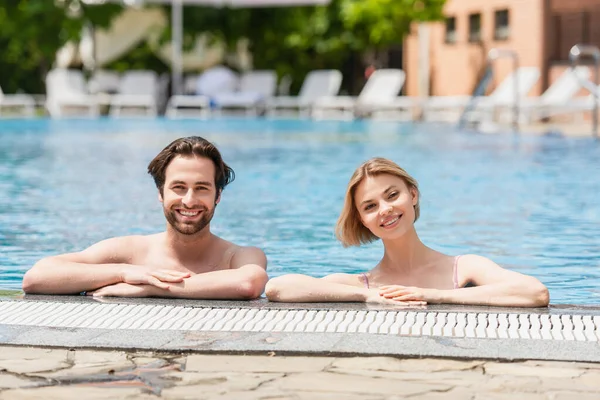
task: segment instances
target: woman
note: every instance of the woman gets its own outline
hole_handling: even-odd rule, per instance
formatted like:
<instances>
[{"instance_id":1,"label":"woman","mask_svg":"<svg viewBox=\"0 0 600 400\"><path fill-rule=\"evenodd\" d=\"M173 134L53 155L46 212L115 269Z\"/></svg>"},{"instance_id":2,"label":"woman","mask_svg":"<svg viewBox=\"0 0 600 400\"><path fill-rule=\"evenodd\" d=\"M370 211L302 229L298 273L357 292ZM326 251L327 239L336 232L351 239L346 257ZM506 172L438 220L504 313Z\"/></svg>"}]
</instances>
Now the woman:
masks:
<instances>
[{"instance_id":1,"label":"woman","mask_svg":"<svg viewBox=\"0 0 600 400\"><path fill-rule=\"evenodd\" d=\"M549 304L549 294L547 288L535 278L502 268L489 259L475 255L449 256L429 248L421 242L413 225L420 215L418 183L405 171L392 161L382 158L373 158L360 166L354 173L348 185L343 209L336 226L336 235L345 247L359 245L382 239L384 246L384 255L380 262L369 272L358 274L332 274L320 279L296 274L280 276L269 281L266 288L268 300L284 302L365 302L412 305L443 303L497 306L532 307L543 307Z\"/></svg>"}]
</instances>

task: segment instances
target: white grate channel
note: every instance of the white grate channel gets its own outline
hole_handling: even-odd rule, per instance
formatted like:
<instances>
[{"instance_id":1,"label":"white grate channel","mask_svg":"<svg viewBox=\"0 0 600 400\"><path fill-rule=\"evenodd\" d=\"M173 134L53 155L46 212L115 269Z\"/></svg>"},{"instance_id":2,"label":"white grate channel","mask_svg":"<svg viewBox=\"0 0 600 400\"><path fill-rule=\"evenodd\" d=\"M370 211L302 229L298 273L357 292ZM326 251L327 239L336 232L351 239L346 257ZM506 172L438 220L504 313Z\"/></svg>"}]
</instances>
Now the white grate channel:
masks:
<instances>
[{"instance_id":1,"label":"white grate channel","mask_svg":"<svg viewBox=\"0 0 600 400\"><path fill-rule=\"evenodd\" d=\"M175 306L92 303L94 304L39 302L21 302L5 301L0 303L0 324L11 325L75 328L154 330L274 332L312 332L363 333L410 336L439 336L450 337L589 341L600 342L600 316L559 314L497 313L395 311L320 310L231 308L203 308Z\"/></svg>"}]
</instances>

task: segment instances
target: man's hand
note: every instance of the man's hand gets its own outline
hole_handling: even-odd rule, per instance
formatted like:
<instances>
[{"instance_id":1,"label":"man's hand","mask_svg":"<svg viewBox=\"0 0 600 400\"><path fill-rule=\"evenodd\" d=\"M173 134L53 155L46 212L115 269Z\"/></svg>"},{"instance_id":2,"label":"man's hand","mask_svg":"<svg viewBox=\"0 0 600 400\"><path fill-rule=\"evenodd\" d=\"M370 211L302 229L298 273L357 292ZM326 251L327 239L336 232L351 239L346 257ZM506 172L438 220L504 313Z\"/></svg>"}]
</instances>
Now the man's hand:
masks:
<instances>
[{"instance_id":1,"label":"man's hand","mask_svg":"<svg viewBox=\"0 0 600 400\"><path fill-rule=\"evenodd\" d=\"M379 287L379 295L383 298L395 301L409 302L422 301L428 303L440 303L440 291L436 289L409 287L398 285L387 285Z\"/></svg>"},{"instance_id":2,"label":"man's hand","mask_svg":"<svg viewBox=\"0 0 600 400\"><path fill-rule=\"evenodd\" d=\"M379 289L369 289L369 293L366 299L365 303L373 303L391 305L417 306L427 305L427 302L422 300L410 300L402 301L382 296Z\"/></svg>"},{"instance_id":3,"label":"man's hand","mask_svg":"<svg viewBox=\"0 0 600 400\"><path fill-rule=\"evenodd\" d=\"M169 283L177 283L181 282L185 279L190 277L190 273L183 272L165 269L157 270L149 270L144 267L126 267L121 274L121 282L133 285L151 285L163 289L169 289Z\"/></svg>"},{"instance_id":4,"label":"man's hand","mask_svg":"<svg viewBox=\"0 0 600 400\"><path fill-rule=\"evenodd\" d=\"M152 287L154 286L148 285L135 285L127 283L116 283L118 284L109 285L87 293L88 296L99 297L147 297L151 295Z\"/></svg>"}]
</instances>

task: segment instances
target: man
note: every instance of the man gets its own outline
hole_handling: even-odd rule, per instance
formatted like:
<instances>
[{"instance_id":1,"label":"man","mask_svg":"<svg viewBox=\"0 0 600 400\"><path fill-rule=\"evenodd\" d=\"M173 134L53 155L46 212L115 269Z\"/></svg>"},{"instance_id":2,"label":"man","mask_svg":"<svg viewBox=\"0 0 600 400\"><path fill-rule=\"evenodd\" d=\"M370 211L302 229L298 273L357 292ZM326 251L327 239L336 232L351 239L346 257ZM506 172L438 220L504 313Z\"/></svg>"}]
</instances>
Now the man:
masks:
<instances>
[{"instance_id":1,"label":"man","mask_svg":"<svg viewBox=\"0 0 600 400\"><path fill-rule=\"evenodd\" d=\"M235 179L234 171L224 163L218 150L213 144L200 137L188 137L176 140L163 149L148 166L148 171L154 179L167 222L167 231L152 235L119 237L104 240L80 252L44 258L25 274L23 281L23 289L26 293L49 294L74 294L79 293L97 296L150 297L167 297L209 299L252 299L260 296L268 279L266 272L266 256L259 248L238 246L213 235L210 230L210 223L224 187Z\"/></svg>"}]
</instances>

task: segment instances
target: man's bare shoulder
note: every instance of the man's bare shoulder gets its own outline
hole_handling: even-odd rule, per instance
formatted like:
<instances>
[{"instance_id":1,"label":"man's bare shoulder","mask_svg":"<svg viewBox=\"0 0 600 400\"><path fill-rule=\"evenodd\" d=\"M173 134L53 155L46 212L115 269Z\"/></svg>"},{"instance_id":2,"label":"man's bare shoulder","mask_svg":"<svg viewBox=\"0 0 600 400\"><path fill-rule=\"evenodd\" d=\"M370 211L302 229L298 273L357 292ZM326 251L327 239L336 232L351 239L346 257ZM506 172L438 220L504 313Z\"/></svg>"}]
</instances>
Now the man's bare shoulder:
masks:
<instances>
[{"instance_id":1,"label":"man's bare shoulder","mask_svg":"<svg viewBox=\"0 0 600 400\"><path fill-rule=\"evenodd\" d=\"M96 258L106 259L108 261L118 263L128 263L132 262L141 255L146 254L152 246L152 244L158 241L158 235L133 235L129 236L124 236L109 238L96 243L83 251L80 254Z\"/></svg>"},{"instance_id":2,"label":"man's bare shoulder","mask_svg":"<svg viewBox=\"0 0 600 400\"><path fill-rule=\"evenodd\" d=\"M251 246L243 246L234 244L230 242L227 242L229 247L228 246L228 251L231 255L230 268L239 268L242 266L250 264L254 264L266 269L267 265L267 259L265 254L263 250L257 247Z\"/></svg>"}]
</instances>

